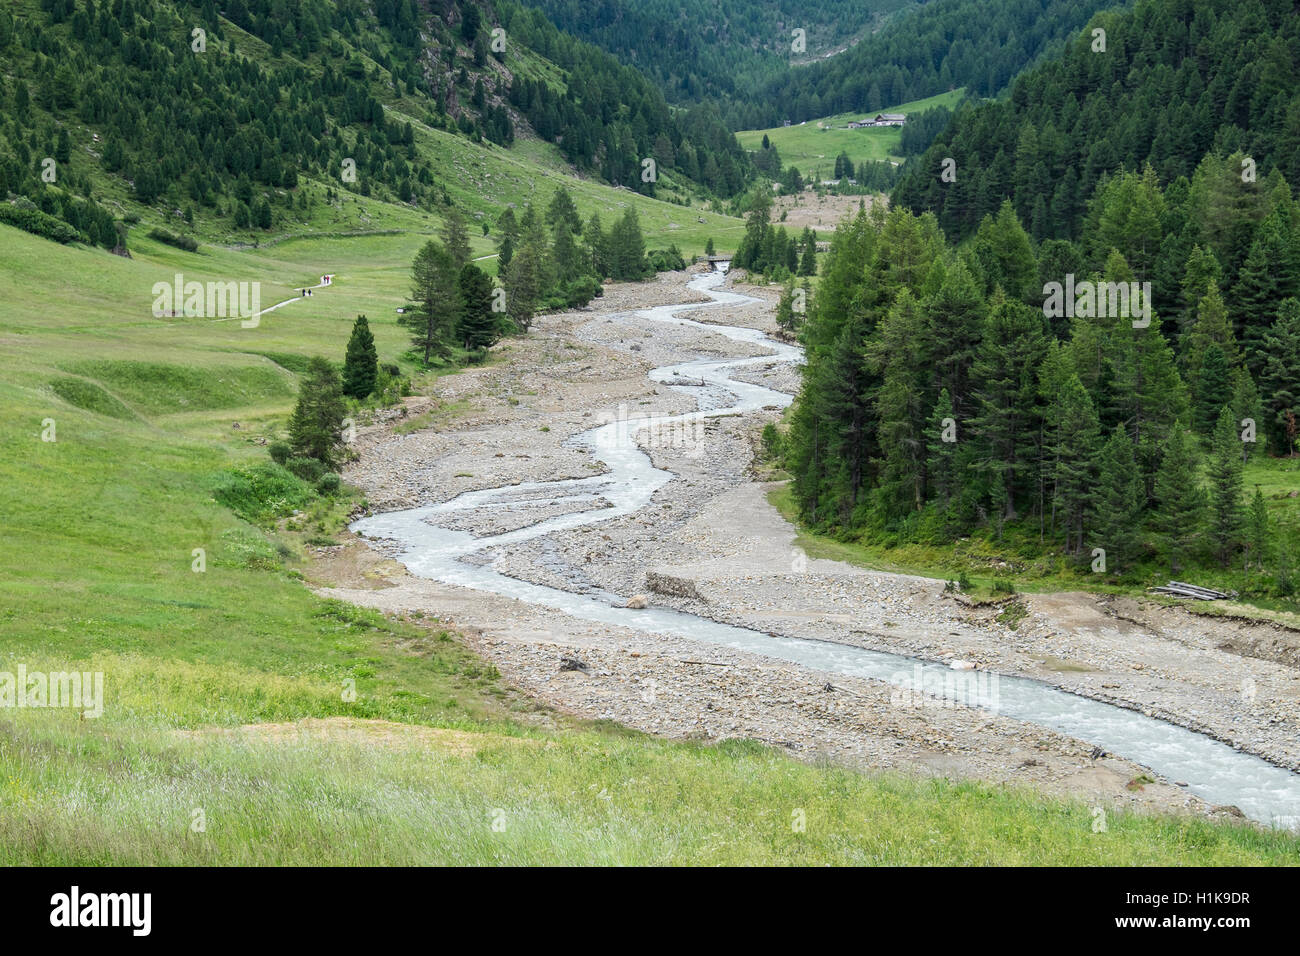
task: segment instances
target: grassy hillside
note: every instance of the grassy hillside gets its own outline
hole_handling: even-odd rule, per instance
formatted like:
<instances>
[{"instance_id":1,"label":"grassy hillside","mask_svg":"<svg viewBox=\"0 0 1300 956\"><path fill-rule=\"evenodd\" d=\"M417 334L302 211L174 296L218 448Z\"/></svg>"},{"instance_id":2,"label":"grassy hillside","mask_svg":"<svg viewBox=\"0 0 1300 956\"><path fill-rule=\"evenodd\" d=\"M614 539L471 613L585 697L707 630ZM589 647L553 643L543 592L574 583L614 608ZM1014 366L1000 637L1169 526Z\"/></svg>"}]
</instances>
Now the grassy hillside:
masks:
<instances>
[{"instance_id":1,"label":"grassy hillside","mask_svg":"<svg viewBox=\"0 0 1300 956\"><path fill-rule=\"evenodd\" d=\"M886 161L901 162L903 158L898 149L902 131L896 127L849 129L845 128L850 121L858 121L875 112L918 113L940 106L951 108L961 101L965 90L959 90L895 106L868 114L863 111L833 115L790 126L737 132L736 137L747 150L760 149L764 135L778 148L783 166L796 166L805 180L818 181L832 177L836 156L844 151L855 164L865 161Z\"/></svg>"},{"instance_id":2,"label":"grassy hillside","mask_svg":"<svg viewBox=\"0 0 1300 956\"><path fill-rule=\"evenodd\" d=\"M0 670L87 668L105 673L105 716L88 721L67 710L7 710L0 718L0 862L25 863L799 862L804 863L1268 863L1294 858L1296 841L1281 835L1187 821L1120 816L1105 835L1092 834L1088 808L982 786L916 782L802 765L757 745L671 743L555 719L545 732L523 717L533 709L457 640L426 620L394 620L314 596L301 582L306 534L329 535L344 516L322 502L307 504L297 532L244 522L212 498L231 468L266 457L253 438L274 433L288 413L301 355L341 353L352 315L367 311L385 361L403 344L392 318L418 236L293 240L258 250L208 250L197 256L141 241L132 260L52 243L0 226L0 296L7 302L6 364L0 375L0 579L5 581ZM156 320L148 314L151 282L171 274L262 276L266 301L329 267L339 274L335 287L265 316L256 330L217 320ZM309 740L272 727L233 737L220 729L303 718L360 718L393 722ZM807 833L791 830L794 809L808 813ZM195 548L206 550L206 570L193 571ZM42 441L49 419L58 440ZM341 691L355 681L355 702Z\"/></svg>"},{"instance_id":3,"label":"grassy hillside","mask_svg":"<svg viewBox=\"0 0 1300 956\"><path fill-rule=\"evenodd\" d=\"M71 222L70 205L91 209L94 221L74 224L109 249L120 229L139 221L125 245L153 225L225 245L258 245L292 235L403 230L431 232L450 203L460 206L490 230L506 206L549 196L560 181L575 187L582 212L619 213L628 203L656 195L668 204L639 203L650 244L702 247L723 220L707 212L711 197L706 178L739 190L748 174L744 153L718 121L670 109L650 82L596 50L564 36L538 15L502 4L503 15L515 16L505 49L488 56L482 49L497 14L479 4L435 4L427 21L374 19L328 0L313 0L294 11L295 23L278 33L267 0L230 7L228 19L206 3L197 11L176 0L147 0L88 13L65 0L18 0L0 14L0 191ZM188 24L194 21L208 30L205 50L191 52ZM655 156L658 180L642 182L642 159ZM47 157L57 157L55 181L42 180ZM480 13L476 31L459 20L471 9ZM176 92L205 89L203 98Z\"/></svg>"}]
</instances>

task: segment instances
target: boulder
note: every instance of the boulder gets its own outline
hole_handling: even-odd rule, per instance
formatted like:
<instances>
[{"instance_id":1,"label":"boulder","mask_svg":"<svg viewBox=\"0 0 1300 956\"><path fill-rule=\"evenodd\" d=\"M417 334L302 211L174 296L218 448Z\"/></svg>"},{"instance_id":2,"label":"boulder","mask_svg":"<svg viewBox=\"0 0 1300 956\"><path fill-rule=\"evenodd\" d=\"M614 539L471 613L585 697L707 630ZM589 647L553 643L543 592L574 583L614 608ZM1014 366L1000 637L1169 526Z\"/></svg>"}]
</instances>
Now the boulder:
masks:
<instances>
[{"instance_id":1,"label":"boulder","mask_svg":"<svg viewBox=\"0 0 1300 956\"><path fill-rule=\"evenodd\" d=\"M700 594L694 582L688 579L652 572L648 572L646 576L646 586L648 590L664 595L705 602L705 598Z\"/></svg>"}]
</instances>

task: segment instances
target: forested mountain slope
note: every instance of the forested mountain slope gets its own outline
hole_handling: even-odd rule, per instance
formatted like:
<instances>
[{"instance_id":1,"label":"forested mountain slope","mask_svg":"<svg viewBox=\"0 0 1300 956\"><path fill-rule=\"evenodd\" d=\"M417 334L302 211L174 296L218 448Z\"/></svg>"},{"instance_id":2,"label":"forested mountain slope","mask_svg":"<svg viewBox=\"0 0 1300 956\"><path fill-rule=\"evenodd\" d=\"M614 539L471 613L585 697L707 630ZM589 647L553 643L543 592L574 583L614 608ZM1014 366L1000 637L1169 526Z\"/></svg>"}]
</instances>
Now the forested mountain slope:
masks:
<instances>
[{"instance_id":1,"label":"forested mountain slope","mask_svg":"<svg viewBox=\"0 0 1300 956\"><path fill-rule=\"evenodd\" d=\"M1162 183L1191 175L1205 153L1239 150L1255 161L1260 180L1275 167L1293 183L1300 179L1300 22L1290 0L1141 0L1132 11L1103 13L1075 36L1062 56L1021 75L1007 99L963 111L899 183L893 200L913 208L933 210L947 234L965 237L1005 199L1011 199L1019 217L1047 236L1078 236L1083 227L1087 201L1101 177L1121 166L1137 170L1149 163ZM955 159L957 176L951 185L939 179L943 159ZM1092 28L1105 29L1105 51L1096 51Z\"/></svg>"},{"instance_id":2,"label":"forested mountain slope","mask_svg":"<svg viewBox=\"0 0 1300 956\"><path fill-rule=\"evenodd\" d=\"M213 0L22 0L0 12L0 192L22 195L40 211L57 217L91 240L109 248L120 243L114 218L126 210L94 201L107 182L126 184L128 202L225 222L229 229L264 231L314 199L298 188L304 178L326 186L328 198L344 190L426 210L449 200L440 180L445 173L416 147L415 124L503 145L535 131L582 171L651 194L658 179L642 176L645 158L654 158L660 169L723 194L735 193L753 175L745 154L708 110L672 112L652 82L595 48L564 35L537 13L504 2L384 0L372 5L353 0L233 0L220 14Z\"/></svg>"},{"instance_id":3,"label":"forested mountain slope","mask_svg":"<svg viewBox=\"0 0 1300 956\"><path fill-rule=\"evenodd\" d=\"M964 87L975 96L994 96L1018 73L1039 58L1053 53L1097 11L1117 6L1114 0L940 0L904 10L853 48L830 59L777 76L732 104L726 119L737 129L767 128L788 120L795 122L851 111L872 111Z\"/></svg>"},{"instance_id":4,"label":"forested mountain slope","mask_svg":"<svg viewBox=\"0 0 1300 956\"><path fill-rule=\"evenodd\" d=\"M786 73L789 64L815 62L845 48L892 15L919 6L912 0L827 0L813 4L805 0L523 0L541 11L562 30L601 47L656 80L671 101L749 98L766 83ZM795 30L803 30L803 49L797 49Z\"/></svg>"}]
</instances>

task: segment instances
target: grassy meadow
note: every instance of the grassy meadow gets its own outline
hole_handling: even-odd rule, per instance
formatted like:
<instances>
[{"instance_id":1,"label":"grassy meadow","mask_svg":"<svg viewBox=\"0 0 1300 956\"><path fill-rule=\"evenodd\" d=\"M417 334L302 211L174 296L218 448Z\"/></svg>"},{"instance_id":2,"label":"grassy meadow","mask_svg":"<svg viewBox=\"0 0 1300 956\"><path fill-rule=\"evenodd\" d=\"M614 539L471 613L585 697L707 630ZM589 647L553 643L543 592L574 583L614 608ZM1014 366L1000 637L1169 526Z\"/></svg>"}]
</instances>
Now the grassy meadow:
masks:
<instances>
[{"instance_id":1,"label":"grassy meadow","mask_svg":"<svg viewBox=\"0 0 1300 956\"><path fill-rule=\"evenodd\" d=\"M747 150L760 149L764 135L778 148L783 166L796 166L806 180L818 181L832 178L836 156L844 151L855 164L865 161L884 161L901 162L903 158L898 151L902 131L896 127L846 129L847 124L878 112L917 113L940 106L954 107L964 97L964 89L954 91L868 113L864 111L834 115L787 127L737 132L736 137Z\"/></svg>"}]
</instances>

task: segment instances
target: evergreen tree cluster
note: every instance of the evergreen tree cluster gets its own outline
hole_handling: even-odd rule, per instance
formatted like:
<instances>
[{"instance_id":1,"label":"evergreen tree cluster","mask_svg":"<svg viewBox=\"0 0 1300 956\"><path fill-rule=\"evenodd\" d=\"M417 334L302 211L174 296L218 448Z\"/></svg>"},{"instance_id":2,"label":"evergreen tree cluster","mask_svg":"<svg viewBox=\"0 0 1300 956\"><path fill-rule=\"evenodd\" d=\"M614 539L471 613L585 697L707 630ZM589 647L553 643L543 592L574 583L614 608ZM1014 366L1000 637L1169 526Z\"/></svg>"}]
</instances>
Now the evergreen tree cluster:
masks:
<instances>
[{"instance_id":1,"label":"evergreen tree cluster","mask_svg":"<svg viewBox=\"0 0 1300 956\"><path fill-rule=\"evenodd\" d=\"M792 276L814 276L817 271L817 236L811 229L806 227L798 237L788 234L784 226L772 227L771 220L772 203L770 190L761 182L752 195L746 221L746 228L732 261L732 266L780 279Z\"/></svg>"},{"instance_id":2,"label":"evergreen tree cluster","mask_svg":"<svg viewBox=\"0 0 1300 956\"><path fill-rule=\"evenodd\" d=\"M1292 182L1300 181L1300 90L1295 83L1300 22L1291 0L1139 0L1132 9L1100 13L1074 34L1061 56L1020 74L1006 98L960 109L951 124L899 181L892 200L916 210L933 210L946 233L956 239L967 236L1007 198L1037 238L1076 238L1083 232L1088 202L1100 182L1121 167L1137 171L1150 164L1161 183L1195 178L1198 158L1210 154L1222 157L1238 151L1257 164L1259 181L1276 168ZM955 182L942 179L944 160L955 160ZM1105 49L1101 50L1093 30L1104 30Z\"/></svg>"},{"instance_id":3,"label":"evergreen tree cluster","mask_svg":"<svg viewBox=\"0 0 1300 956\"><path fill-rule=\"evenodd\" d=\"M440 240L430 240L418 252L412 267L411 301L405 307L398 322L409 331L415 356L428 368L436 362L445 364L454 360L458 350L472 359L481 358L486 349L497 342L503 330L501 310L495 306L498 298L493 280L472 262L467 228L463 216L454 207L446 215Z\"/></svg>"},{"instance_id":4,"label":"evergreen tree cluster","mask_svg":"<svg viewBox=\"0 0 1300 956\"><path fill-rule=\"evenodd\" d=\"M1034 243L1008 201L960 247L949 246L935 216L902 209L861 211L836 230L800 334L808 364L782 448L803 518L818 529L898 541L950 542L979 530L1000 537L1011 528L1086 565L1099 559L1112 575L1159 558L1175 571L1201 563L1263 562L1271 536L1265 506L1244 500L1243 469L1252 454L1293 454L1300 361L1300 303L1293 296L1273 305L1261 350L1259 388L1214 284L1214 254L1198 248L1188 256L1190 322L1183 335L1155 309L1142 319L1084 310L1069 318L1047 317L1040 278L1077 268L1079 281L1130 283L1137 271L1114 244L1100 269L1090 270L1086 251L1065 239ZM1280 182L1268 214L1288 223L1299 211ZM1142 244L1121 243L1135 258ZM1230 217L1218 225L1230 233L1235 223Z\"/></svg>"}]
</instances>

